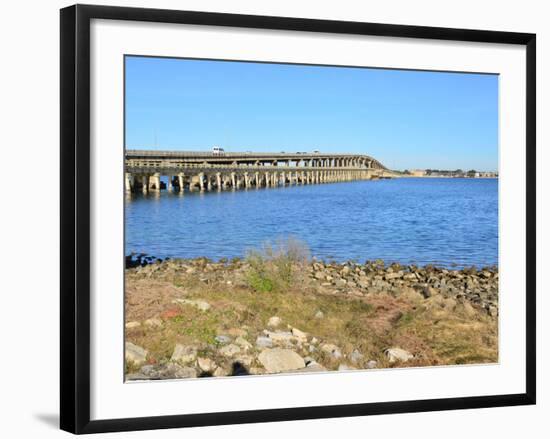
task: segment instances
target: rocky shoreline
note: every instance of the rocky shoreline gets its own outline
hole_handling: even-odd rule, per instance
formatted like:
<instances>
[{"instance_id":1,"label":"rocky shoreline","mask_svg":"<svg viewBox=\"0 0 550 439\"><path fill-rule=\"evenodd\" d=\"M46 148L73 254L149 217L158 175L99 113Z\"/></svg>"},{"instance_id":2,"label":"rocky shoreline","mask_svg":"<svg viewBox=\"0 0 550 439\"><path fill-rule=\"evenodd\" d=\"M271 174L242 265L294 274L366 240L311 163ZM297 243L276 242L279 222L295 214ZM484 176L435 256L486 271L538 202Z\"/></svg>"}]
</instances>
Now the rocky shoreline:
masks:
<instances>
[{"instance_id":1,"label":"rocky shoreline","mask_svg":"<svg viewBox=\"0 0 550 439\"><path fill-rule=\"evenodd\" d=\"M451 270L430 265L420 267L413 265L403 266L396 263L386 266L382 260L368 261L363 265L350 262L341 264L332 263L314 262L309 270L312 276L322 282L322 286L348 289L349 294L376 294L385 291L398 296L405 289L411 288L420 293L426 298L436 294L440 294L460 300L469 300L473 304L484 309L490 314L496 316L498 312L498 282L499 276L497 267L484 267L478 270L474 267L457 270Z\"/></svg>"},{"instance_id":2,"label":"rocky shoreline","mask_svg":"<svg viewBox=\"0 0 550 439\"><path fill-rule=\"evenodd\" d=\"M141 380L280 373L309 372L468 363L495 362L498 358L498 269L494 267L454 270L429 266L420 267L395 264L385 265L383 261L332 263L313 260L295 267L295 280L279 292L258 292L250 280L251 261L238 259L214 262L203 258L187 260L133 259L126 271L126 379Z\"/></svg>"}]
</instances>

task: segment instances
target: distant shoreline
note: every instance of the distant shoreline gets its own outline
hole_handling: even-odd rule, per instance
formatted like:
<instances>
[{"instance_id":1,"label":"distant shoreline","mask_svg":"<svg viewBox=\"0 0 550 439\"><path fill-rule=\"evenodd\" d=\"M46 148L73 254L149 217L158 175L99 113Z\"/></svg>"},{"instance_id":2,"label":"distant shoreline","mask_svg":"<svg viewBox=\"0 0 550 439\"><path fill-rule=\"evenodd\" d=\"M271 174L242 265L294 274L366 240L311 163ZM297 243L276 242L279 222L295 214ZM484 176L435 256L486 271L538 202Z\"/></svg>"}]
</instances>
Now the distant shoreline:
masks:
<instances>
[{"instance_id":1,"label":"distant shoreline","mask_svg":"<svg viewBox=\"0 0 550 439\"><path fill-rule=\"evenodd\" d=\"M436 175L438 176L426 175L420 176L416 175L412 175L400 174L399 177L404 178L436 178L457 179L475 180L482 179L499 179L499 177L465 177L461 176L461 177L448 176Z\"/></svg>"}]
</instances>

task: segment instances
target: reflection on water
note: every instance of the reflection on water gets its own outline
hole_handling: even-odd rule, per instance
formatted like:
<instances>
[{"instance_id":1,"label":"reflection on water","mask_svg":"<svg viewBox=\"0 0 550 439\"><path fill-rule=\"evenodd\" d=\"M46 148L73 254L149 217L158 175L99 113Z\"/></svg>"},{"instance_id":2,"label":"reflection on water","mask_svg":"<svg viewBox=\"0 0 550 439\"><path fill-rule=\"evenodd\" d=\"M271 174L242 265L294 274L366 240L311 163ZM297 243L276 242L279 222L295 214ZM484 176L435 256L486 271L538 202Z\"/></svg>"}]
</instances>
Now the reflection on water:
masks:
<instances>
[{"instance_id":1,"label":"reflection on water","mask_svg":"<svg viewBox=\"0 0 550 439\"><path fill-rule=\"evenodd\" d=\"M370 181L203 193L198 192L190 193L169 192L128 195L126 199L126 255L132 252L152 254L157 257L177 257L188 258L205 256L216 260L223 257L243 256L248 248L259 246L263 242L291 235L305 241L316 258L341 261L353 259L362 262L367 259L383 259L388 262L415 263L421 265L431 263L444 266L496 265L498 261L498 179L433 179L411 178L379 181Z\"/></svg>"}]
</instances>

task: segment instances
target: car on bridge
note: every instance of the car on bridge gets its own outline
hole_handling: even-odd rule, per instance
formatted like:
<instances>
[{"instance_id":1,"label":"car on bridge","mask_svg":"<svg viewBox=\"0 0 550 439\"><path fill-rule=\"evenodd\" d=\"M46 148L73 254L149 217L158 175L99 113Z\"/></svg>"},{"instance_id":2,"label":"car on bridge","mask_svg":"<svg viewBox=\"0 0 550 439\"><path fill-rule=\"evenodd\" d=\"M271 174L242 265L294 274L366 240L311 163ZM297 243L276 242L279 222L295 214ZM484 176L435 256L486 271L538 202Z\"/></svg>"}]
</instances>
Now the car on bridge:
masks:
<instances>
[{"instance_id":1,"label":"car on bridge","mask_svg":"<svg viewBox=\"0 0 550 439\"><path fill-rule=\"evenodd\" d=\"M225 151L224 150L224 149L218 146L214 146L212 149L212 153L215 155L223 155Z\"/></svg>"}]
</instances>

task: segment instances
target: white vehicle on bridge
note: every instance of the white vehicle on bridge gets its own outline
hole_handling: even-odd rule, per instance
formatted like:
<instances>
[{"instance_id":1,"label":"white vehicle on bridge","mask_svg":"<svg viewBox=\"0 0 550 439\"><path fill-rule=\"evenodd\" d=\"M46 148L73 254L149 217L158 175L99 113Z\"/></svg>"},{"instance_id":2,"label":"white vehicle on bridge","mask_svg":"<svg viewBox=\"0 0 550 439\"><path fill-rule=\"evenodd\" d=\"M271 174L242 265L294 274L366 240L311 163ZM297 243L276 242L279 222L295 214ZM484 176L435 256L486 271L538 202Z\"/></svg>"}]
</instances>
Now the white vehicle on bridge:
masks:
<instances>
[{"instance_id":1,"label":"white vehicle on bridge","mask_svg":"<svg viewBox=\"0 0 550 439\"><path fill-rule=\"evenodd\" d=\"M212 153L215 155L223 155L224 153L224 149L218 146L214 146L212 149Z\"/></svg>"}]
</instances>

